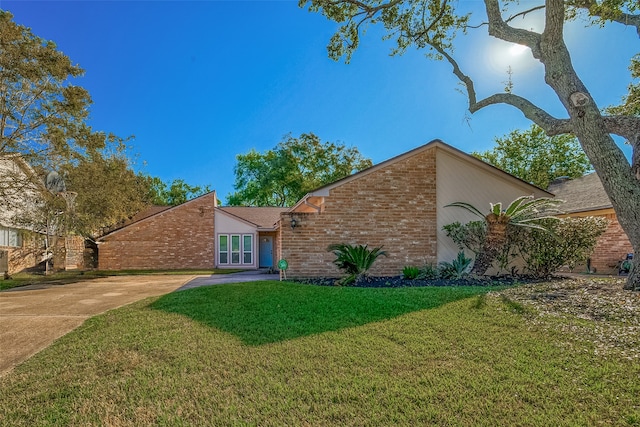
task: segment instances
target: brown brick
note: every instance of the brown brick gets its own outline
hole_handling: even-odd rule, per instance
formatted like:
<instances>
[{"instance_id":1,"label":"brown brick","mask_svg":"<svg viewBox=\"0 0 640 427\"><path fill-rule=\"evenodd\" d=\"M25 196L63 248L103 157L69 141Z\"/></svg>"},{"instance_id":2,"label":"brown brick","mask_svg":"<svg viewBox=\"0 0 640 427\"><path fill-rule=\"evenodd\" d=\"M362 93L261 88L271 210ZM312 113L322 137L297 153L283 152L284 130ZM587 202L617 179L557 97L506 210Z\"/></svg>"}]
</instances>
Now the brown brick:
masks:
<instances>
[{"instance_id":1,"label":"brown brick","mask_svg":"<svg viewBox=\"0 0 640 427\"><path fill-rule=\"evenodd\" d=\"M370 272L375 275L398 275L405 265L421 265L436 258L436 185L435 148L419 154L394 163L332 189L325 201L324 211L320 213L284 213L281 218L281 257L287 259L289 266L287 277L337 276L341 274L333 264L335 256L326 250L329 245L338 243L367 244L370 248L383 246L389 257L380 257ZM291 215L297 219L299 225L293 231L289 225Z\"/></svg>"},{"instance_id":2,"label":"brown brick","mask_svg":"<svg viewBox=\"0 0 640 427\"><path fill-rule=\"evenodd\" d=\"M214 231L214 219L215 193L211 193L155 215L116 231L104 237L98 247L99 261L99 268L105 270L128 269L170 269L213 268L215 264Z\"/></svg>"}]
</instances>

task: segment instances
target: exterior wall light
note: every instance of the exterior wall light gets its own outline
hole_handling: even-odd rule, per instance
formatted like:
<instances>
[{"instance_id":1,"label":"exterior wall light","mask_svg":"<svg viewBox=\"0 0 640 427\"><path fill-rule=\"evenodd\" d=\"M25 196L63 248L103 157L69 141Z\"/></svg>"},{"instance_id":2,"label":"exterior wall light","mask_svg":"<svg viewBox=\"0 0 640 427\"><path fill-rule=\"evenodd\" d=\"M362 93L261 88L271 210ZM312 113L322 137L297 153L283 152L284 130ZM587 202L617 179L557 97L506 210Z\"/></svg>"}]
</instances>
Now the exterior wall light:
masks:
<instances>
[{"instance_id":1,"label":"exterior wall light","mask_svg":"<svg viewBox=\"0 0 640 427\"><path fill-rule=\"evenodd\" d=\"M294 229L298 226L298 221L294 218L292 218L290 224L291 224L291 228Z\"/></svg>"}]
</instances>

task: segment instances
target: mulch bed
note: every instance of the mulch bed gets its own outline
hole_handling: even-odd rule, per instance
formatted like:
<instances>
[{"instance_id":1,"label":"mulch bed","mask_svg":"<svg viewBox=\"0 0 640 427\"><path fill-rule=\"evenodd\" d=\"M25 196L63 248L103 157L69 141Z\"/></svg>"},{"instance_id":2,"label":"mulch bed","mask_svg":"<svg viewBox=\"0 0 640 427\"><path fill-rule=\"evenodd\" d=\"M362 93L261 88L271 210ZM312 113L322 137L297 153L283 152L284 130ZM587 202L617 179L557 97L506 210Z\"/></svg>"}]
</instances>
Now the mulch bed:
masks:
<instances>
[{"instance_id":1,"label":"mulch bed","mask_svg":"<svg viewBox=\"0 0 640 427\"><path fill-rule=\"evenodd\" d=\"M509 276L475 278L477 277L466 277L458 279L406 279L401 276L375 277L371 276L365 276L354 283L347 286L354 287L388 288L409 287L430 287L453 286L509 286L532 283L547 282L550 280L536 279L524 276L513 277ZM308 279L295 280L299 283L323 286L340 286L340 278L314 278ZM560 278L553 278L552 280L563 280Z\"/></svg>"}]
</instances>

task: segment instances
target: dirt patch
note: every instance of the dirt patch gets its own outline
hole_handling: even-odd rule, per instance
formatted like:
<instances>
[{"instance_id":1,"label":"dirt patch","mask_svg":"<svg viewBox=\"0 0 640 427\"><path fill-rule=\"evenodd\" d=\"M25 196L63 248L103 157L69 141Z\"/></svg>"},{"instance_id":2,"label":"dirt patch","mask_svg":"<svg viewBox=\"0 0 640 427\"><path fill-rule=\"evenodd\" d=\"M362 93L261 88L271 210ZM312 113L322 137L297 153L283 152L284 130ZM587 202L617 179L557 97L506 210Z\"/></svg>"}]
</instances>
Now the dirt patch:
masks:
<instances>
[{"instance_id":1,"label":"dirt patch","mask_svg":"<svg viewBox=\"0 0 640 427\"><path fill-rule=\"evenodd\" d=\"M640 358L640 292L623 290L625 280L617 278L580 277L556 281L518 286L495 294L533 309L530 320L532 325L555 329L559 328L574 339L593 343L593 351L599 355L617 354L627 358L636 360Z\"/></svg>"}]
</instances>

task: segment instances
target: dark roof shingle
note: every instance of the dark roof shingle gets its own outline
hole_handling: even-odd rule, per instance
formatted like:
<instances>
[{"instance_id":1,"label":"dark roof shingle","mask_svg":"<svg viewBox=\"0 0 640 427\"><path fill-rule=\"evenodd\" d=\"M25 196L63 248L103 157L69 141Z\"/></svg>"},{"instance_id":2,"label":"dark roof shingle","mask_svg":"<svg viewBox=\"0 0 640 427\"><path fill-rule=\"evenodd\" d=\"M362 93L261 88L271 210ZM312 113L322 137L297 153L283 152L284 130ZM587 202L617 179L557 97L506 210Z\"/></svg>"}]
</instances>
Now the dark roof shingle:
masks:
<instances>
[{"instance_id":1,"label":"dark roof shingle","mask_svg":"<svg viewBox=\"0 0 640 427\"><path fill-rule=\"evenodd\" d=\"M557 197L555 198L566 201L558 208L567 213L581 212L609 208L613 207L597 174L595 172L579 178L565 180L557 182L553 181L547 190Z\"/></svg>"},{"instance_id":2,"label":"dark roof shingle","mask_svg":"<svg viewBox=\"0 0 640 427\"><path fill-rule=\"evenodd\" d=\"M282 207L253 207L231 206L217 208L223 211L242 219L256 225L260 228L273 228L280 218L280 213L287 211L290 208Z\"/></svg>"}]
</instances>

